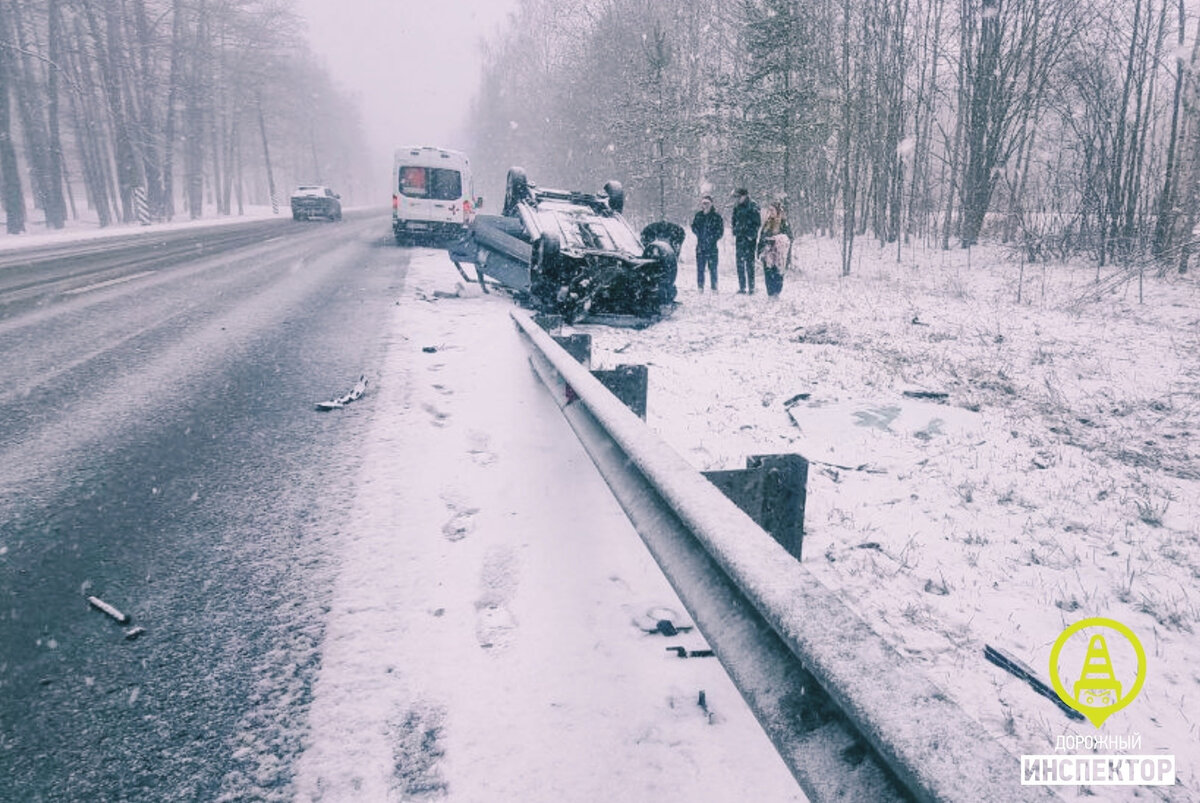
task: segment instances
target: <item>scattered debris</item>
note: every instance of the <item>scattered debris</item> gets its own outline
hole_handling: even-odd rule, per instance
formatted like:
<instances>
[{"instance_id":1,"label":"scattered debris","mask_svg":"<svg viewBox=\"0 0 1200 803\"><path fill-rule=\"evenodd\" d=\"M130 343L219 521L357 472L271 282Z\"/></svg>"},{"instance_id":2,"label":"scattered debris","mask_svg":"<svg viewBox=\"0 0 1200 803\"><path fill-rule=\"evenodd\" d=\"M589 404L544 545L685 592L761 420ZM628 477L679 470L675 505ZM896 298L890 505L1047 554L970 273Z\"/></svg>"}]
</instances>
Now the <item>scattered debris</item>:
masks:
<instances>
[{"instance_id":1,"label":"scattered debris","mask_svg":"<svg viewBox=\"0 0 1200 803\"><path fill-rule=\"evenodd\" d=\"M433 291L433 298L437 299L462 298L465 291L464 286L460 283L456 283L454 292L450 292L438 290Z\"/></svg>"},{"instance_id":2,"label":"scattered debris","mask_svg":"<svg viewBox=\"0 0 1200 803\"><path fill-rule=\"evenodd\" d=\"M840 345L845 338L845 332L837 325L818 324L811 326L800 326L793 330L795 334L790 338L791 342L815 345Z\"/></svg>"},{"instance_id":3,"label":"scattered debris","mask_svg":"<svg viewBox=\"0 0 1200 803\"><path fill-rule=\"evenodd\" d=\"M941 596L947 596L951 593L943 577L941 583L936 583L931 579L927 580L924 589L925 592L935 594Z\"/></svg>"},{"instance_id":4,"label":"scattered debris","mask_svg":"<svg viewBox=\"0 0 1200 803\"><path fill-rule=\"evenodd\" d=\"M701 689L698 694L697 704L704 713L709 725L717 724L719 720L717 714L708 707L705 690Z\"/></svg>"},{"instance_id":5,"label":"scattered debris","mask_svg":"<svg viewBox=\"0 0 1200 803\"><path fill-rule=\"evenodd\" d=\"M810 399L812 394L809 392L804 392L795 395L784 402L784 407L789 408L797 404L802 401L806 401Z\"/></svg>"},{"instance_id":6,"label":"scattered debris","mask_svg":"<svg viewBox=\"0 0 1200 803\"><path fill-rule=\"evenodd\" d=\"M903 390L902 395L909 398L934 400L940 402L949 399L949 392L920 390Z\"/></svg>"},{"instance_id":7,"label":"scattered debris","mask_svg":"<svg viewBox=\"0 0 1200 803\"><path fill-rule=\"evenodd\" d=\"M919 316L914 316L911 320L911 325L920 326L929 326L930 324L919 320Z\"/></svg>"},{"instance_id":8,"label":"scattered debris","mask_svg":"<svg viewBox=\"0 0 1200 803\"><path fill-rule=\"evenodd\" d=\"M129 617L111 605L94 596L89 596L87 599L91 605L111 617L120 624L125 624L129 622Z\"/></svg>"},{"instance_id":9,"label":"scattered debris","mask_svg":"<svg viewBox=\"0 0 1200 803\"><path fill-rule=\"evenodd\" d=\"M125 639L130 641L135 640L143 634L145 633L145 629L140 626L136 626L125 631Z\"/></svg>"},{"instance_id":10,"label":"scattered debris","mask_svg":"<svg viewBox=\"0 0 1200 803\"><path fill-rule=\"evenodd\" d=\"M887 474L887 469L867 463L861 464L857 466L850 466L837 464L816 460L808 460L809 463L847 471L859 471L871 474Z\"/></svg>"},{"instance_id":11,"label":"scattered debris","mask_svg":"<svg viewBox=\"0 0 1200 803\"><path fill-rule=\"evenodd\" d=\"M670 637L682 633L690 632L694 627L690 625L676 625L669 619L659 619L653 628L648 629L642 628L646 633L651 634L657 633Z\"/></svg>"},{"instance_id":12,"label":"scattered debris","mask_svg":"<svg viewBox=\"0 0 1200 803\"><path fill-rule=\"evenodd\" d=\"M341 408L358 399L363 395L367 387L368 381L364 374L362 375L353 390L341 397L327 402L317 402L316 409L320 411L326 411Z\"/></svg>"},{"instance_id":13,"label":"scattered debris","mask_svg":"<svg viewBox=\"0 0 1200 803\"><path fill-rule=\"evenodd\" d=\"M1067 705L1048 684L1041 680L1034 670L1022 661L1005 650L985 644L984 655L986 659L1022 680L1026 681L1037 693L1051 700L1071 719L1081 721L1085 719L1083 714Z\"/></svg>"},{"instance_id":14,"label":"scattered debris","mask_svg":"<svg viewBox=\"0 0 1200 803\"><path fill-rule=\"evenodd\" d=\"M692 624L681 624L683 620L679 613L670 607L662 606L656 606L647 610L644 615L634 617L631 622L640 630L648 634L659 634L672 636L678 633L685 633L694 629Z\"/></svg>"},{"instance_id":15,"label":"scattered debris","mask_svg":"<svg viewBox=\"0 0 1200 803\"><path fill-rule=\"evenodd\" d=\"M664 649L669 652L675 652L678 658L709 657L713 657L714 653L712 649L690 650L682 646L672 646Z\"/></svg>"},{"instance_id":16,"label":"scattered debris","mask_svg":"<svg viewBox=\"0 0 1200 803\"><path fill-rule=\"evenodd\" d=\"M882 546L877 542L869 541L858 544L853 548L860 549L870 549L882 552Z\"/></svg>"},{"instance_id":17,"label":"scattered debris","mask_svg":"<svg viewBox=\"0 0 1200 803\"><path fill-rule=\"evenodd\" d=\"M775 398L775 394L769 391L763 394L761 401L763 407L769 407L773 402Z\"/></svg>"},{"instance_id":18,"label":"scattered debris","mask_svg":"<svg viewBox=\"0 0 1200 803\"><path fill-rule=\"evenodd\" d=\"M426 346L421 349L425 353L436 353L438 350L436 346Z\"/></svg>"}]
</instances>

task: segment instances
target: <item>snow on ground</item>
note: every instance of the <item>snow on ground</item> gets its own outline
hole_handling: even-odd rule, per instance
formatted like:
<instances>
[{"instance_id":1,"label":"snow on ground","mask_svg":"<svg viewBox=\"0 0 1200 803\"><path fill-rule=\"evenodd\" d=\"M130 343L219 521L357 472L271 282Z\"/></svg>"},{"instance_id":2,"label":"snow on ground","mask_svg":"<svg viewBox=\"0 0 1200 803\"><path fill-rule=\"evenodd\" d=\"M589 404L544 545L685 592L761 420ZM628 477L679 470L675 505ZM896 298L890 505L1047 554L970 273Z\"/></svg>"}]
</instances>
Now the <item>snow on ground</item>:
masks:
<instances>
[{"instance_id":1,"label":"snow on ground","mask_svg":"<svg viewBox=\"0 0 1200 803\"><path fill-rule=\"evenodd\" d=\"M720 255L720 294L697 294L691 241L685 247L678 283L681 304L670 319L640 332L592 326L594 364L650 363L649 424L699 470L741 468L747 455L796 451L811 460L803 562L1015 754L1053 753L1056 735L1142 734L1143 754L1174 753L1181 785L1169 790L1091 788L1100 799L1200 800L1200 643L1195 636L1200 619L1200 293L1195 276L1146 277L1144 303L1138 303L1136 279L1097 301L1085 292L1096 279L1096 266L1026 265L1020 303L1016 303L1021 266L1000 249L923 250L858 242L852 276L841 278L838 243L814 238L799 241L782 296L738 294L732 252ZM1012 651L1048 678L1049 648L1064 627L1089 615L1114 617L1137 632L1148 654L1148 680L1134 704L1112 716L1101 731L1068 720L1053 704L982 658L985 643ZM948 392L946 404L904 396L905 391Z\"/></svg>"},{"instance_id":2,"label":"snow on ground","mask_svg":"<svg viewBox=\"0 0 1200 803\"><path fill-rule=\"evenodd\" d=\"M354 412L370 406L373 422L354 510L337 546L338 573L311 710L308 746L296 766L296 799L305 801L394 800L519 801L804 800L796 784L714 657L678 659L668 646L705 647L696 631L672 638L645 633L662 617L686 623L687 615L530 365L503 294L484 296L476 285L451 298L459 277L443 252L416 249L397 302L386 360Z\"/></svg>"},{"instance_id":3,"label":"snow on ground","mask_svg":"<svg viewBox=\"0 0 1200 803\"><path fill-rule=\"evenodd\" d=\"M274 214L270 206L246 206L242 215L204 217L194 220L187 219L186 215L180 215L170 222L159 222L146 226L135 223L118 223L102 228L95 217L87 215L78 220L68 220L65 227L60 230L47 229L43 220L39 221L27 220L25 233L12 235L0 231L0 252L22 248L96 240L142 234L151 234L188 228L201 228L234 225L238 223L274 217L287 218L291 213L283 206L279 215Z\"/></svg>"}]
</instances>

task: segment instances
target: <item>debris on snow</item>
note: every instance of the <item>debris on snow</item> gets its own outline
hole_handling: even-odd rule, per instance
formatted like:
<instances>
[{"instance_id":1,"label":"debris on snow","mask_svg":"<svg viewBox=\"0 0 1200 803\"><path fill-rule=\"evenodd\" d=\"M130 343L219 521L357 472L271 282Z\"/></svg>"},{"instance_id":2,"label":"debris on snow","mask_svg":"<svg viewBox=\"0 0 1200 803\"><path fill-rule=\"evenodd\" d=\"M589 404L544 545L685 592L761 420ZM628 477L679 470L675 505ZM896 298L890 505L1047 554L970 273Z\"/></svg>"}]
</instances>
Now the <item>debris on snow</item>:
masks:
<instances>
[{"instance_id":1,"label":"debris on snow","mask_svg":"<svg viewBox=\"0 0 1200 803\"><path fill-rule=\"evenodd\" d=\"M433 291L433 298L438 299L460 298L464 297L465 291L465 287L460 283L456 283L454 292L450 292L438 290Z\"/></svg>"},{"instance_id":2,"label":"debris on snow","mask_svg":"<svg viewBox=\"0 0 1200 803\"><path fill-rule=\"evenodd\" d=\"M125 624L129 622L129 617L113 606L107 603L95 596L88 596L88 601L92 606L103 612L121 624Z\"/></svg>"},{"instance_id":3,"label":"debris on snow","mask_svg":"<svg viewBox=\"0 0 1200 803\"><path fill-rule=\"evenodd\" d=\"M143 634L145 633L145 628L140 626L136 626L125 631L125 639L130 641L135 640Z\"/></svg>"},{"instance_id":4,"label":"debris on snow","mask_svg":"<svg viewBox=\"0 0 1200 803\"><path fill-rule=\"evenodd\" d=\"M939 402L943 402L949 398L949 393L940 391L916 390L903 390L902 395L909 398L920 399L934 400Z\"/></svg>"},{"instance_id":5,"label":"debris on snow","mask_svg":"<svg viewBox=\"0 0 1200 803\"><path fill-rule=\"evenodd\" d=\"M984 655L986 659L1022 680L1026 681L1037 693L1048 698L1058 706L1069 718L1080 721L1085 719L1083 714L1064 703L1050 685L1042 680L1032 668L1015 656L1001 648L985 644Z\"/></svg>"},{"instance_id":6,"label":"debris on snow","mask_svg":"<svg viewBox=\"0 0 1200 803\"><path fill-rule=\"evenodd\" d=\"M713 657L714 653L712 649L689 650L685 647L681 646L671 646L664 648L669 652L675 652L678 658Z\"/></svg>"},{"instance_id":7,"label":"debris on snow","mask_svg":"<svg viewBox=\"0 0 1200 803\"><path fill-rule=\"evenodd\" d=\"M368 381L365 375L361 375L356 385L353 390L339 398L330 401L317 403L315 408L319 411L326 411L341 408L362 397L367 387Z\"/></svg>"}]
</instances>

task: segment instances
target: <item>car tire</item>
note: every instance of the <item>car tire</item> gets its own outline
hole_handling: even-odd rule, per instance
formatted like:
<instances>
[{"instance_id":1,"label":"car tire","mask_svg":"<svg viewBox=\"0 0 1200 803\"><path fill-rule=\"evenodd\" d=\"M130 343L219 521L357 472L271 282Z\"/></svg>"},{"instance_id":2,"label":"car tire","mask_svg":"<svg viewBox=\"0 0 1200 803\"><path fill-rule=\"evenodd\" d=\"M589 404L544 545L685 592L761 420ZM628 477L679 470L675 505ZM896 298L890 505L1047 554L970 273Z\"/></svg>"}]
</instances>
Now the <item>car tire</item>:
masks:
<instances>
[{"instance_id":1,"label":"car tire","mask_svg":"<svg viewBox=\"0 0 1200 803\"><path fill-rule=\"evenodd\" d=\"M502 212L505 215L510 215L516 210L516 205L527 198L529 194L529 187L526 173L523 168L515 166L509 169L506 180L506 191L504 208Z\"/></svg>"},{"instance_id":2,"label":"car tire","mask_svg":"<svg viewBox=\"0 0 1200 803\"><path fill-rule=\"evenodd\" d=\"M668 304L674 301L676 295L677 263L677 255L671 244L664 240L655 240L646 247L643 254L645 258L657 260L660 264L657 291L659 304Z\"/></svg>"},{"instance_id":3,"label":"car tire","mask_svg":"<svg viewBox=\"0 0 1200 803\"><path fill-rule=\"evenodd\" d=\"M603 185L603 192L607 195L609 208L616 213L622 213L625 201L625 195L622 184L618 181L614 180L610 180Z\"/></svg>"},{"instance_id":4,"label":"car tire","mask_svg":"<svg viewBox=\"0 0 1200 803\"><path fill-rule=\"evenodd\" d=\"M551 269L560 251L560 244L555 234L543 233L541 237L533 243L529 264L530 289L533 295L545 303L548 311L553 311L558 290L558 283Z\"/></svg>"}]
</instances>

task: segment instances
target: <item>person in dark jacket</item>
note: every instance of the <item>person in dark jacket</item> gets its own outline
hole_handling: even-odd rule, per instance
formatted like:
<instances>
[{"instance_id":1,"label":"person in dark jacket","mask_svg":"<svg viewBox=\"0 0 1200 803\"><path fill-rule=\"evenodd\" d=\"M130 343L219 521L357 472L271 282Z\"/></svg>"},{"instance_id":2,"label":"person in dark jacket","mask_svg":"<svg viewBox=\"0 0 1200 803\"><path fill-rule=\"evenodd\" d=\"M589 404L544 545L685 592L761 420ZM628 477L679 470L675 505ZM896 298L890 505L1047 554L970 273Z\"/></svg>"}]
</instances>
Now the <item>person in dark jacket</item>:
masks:
<instances>
[{"instance_id":1,"label":"person in dark jacket","mask_svg":"<svg viewBox=\"0 0 1200 803\"><path fill-rule=\"evenodd\" d=\"M736 199L731 217L731 226L735 240L737 270L739 286L739 293L755 293L755 272L756 244L761 222L761 215L758 207L749 197L748 191L744 188L739 188L733 193Z\"/></svg>"},{"instance_id":2,"label":"person in dark jacket","mask_svg":"<svg viewBox=\"0 0 1200 803\"><path fill-rule=\"evenodd\" d=\"M709 274L711 288L715 293L718 288L718 244L724 233L724 222L719 212L715 210L711 196L705 195L701 200L700 209L695 215L691 224L691 230L697 239L696 256L698 289L704 291L706 268Z\"/></svg>"}]
</instances>

